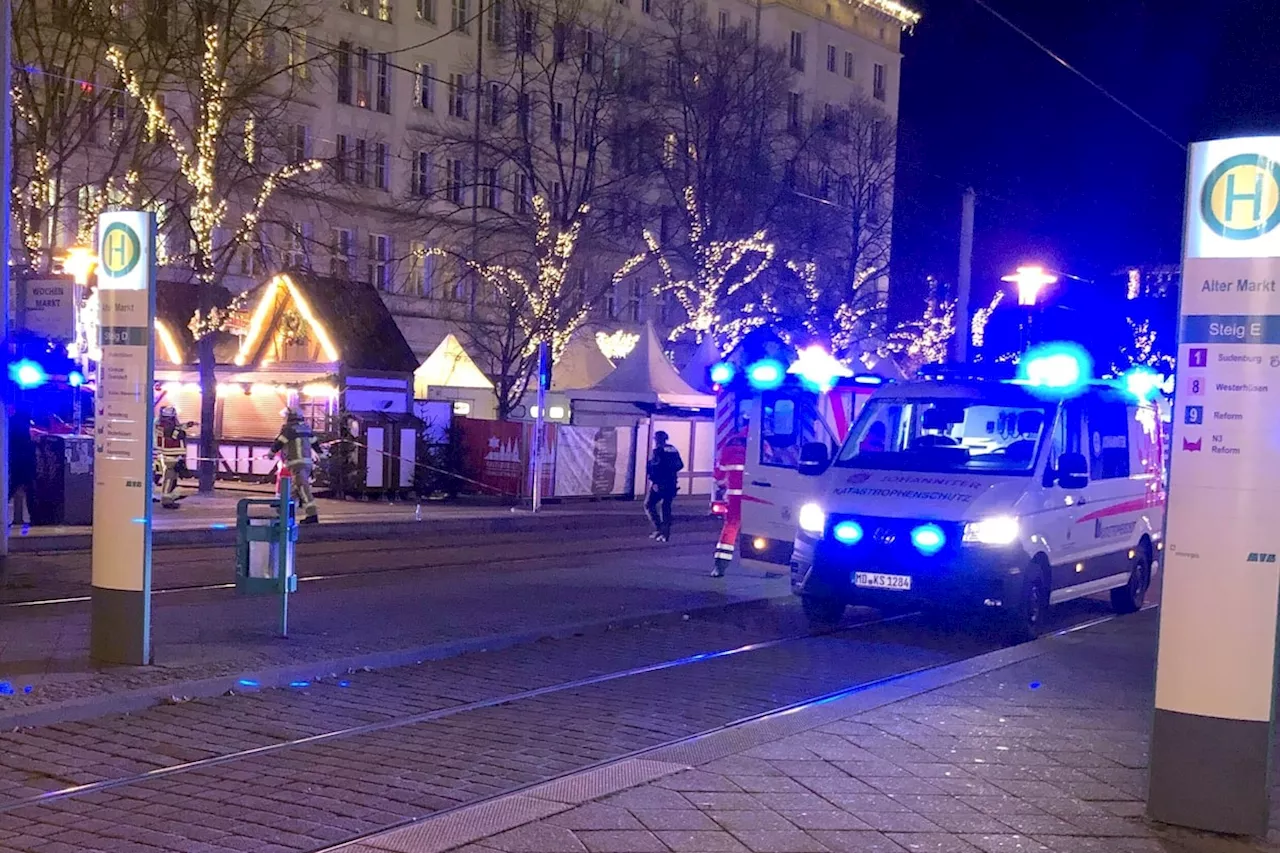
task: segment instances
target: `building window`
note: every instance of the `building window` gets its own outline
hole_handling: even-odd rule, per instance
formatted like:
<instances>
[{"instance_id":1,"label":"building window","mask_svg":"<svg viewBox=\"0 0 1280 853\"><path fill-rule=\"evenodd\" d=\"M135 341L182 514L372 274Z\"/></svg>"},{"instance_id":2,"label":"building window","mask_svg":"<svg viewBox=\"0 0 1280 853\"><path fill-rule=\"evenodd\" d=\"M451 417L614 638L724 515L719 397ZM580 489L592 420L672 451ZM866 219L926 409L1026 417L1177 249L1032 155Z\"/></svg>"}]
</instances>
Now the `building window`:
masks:
<instances>
[{"instance_id":1,"label":"building window","mask_svg":"<svg viewBox=\"0 0 1280 853\"><path fill-rule=\"evenodd\" d=\"M800 132L802 121L803 102L801 93L795 92L788 93L788 111L787 116L788 130L794 132Z\"/></svg>"},{"instance_id":2,"label":"building window","mask_svg":"<svg viewBox=\"0 0 1280 853\"><path fill-rule=\"evenodd\" d=\"M429 296L432 292L432 282L435 254L428 254L428 249L425 243L420 241L412 241L410 245L409 262L409 269L403 292L408 295L419 296Z\"/></svg>"},{"instance_id":3,"label":"building window","mask_svg":"<svg viewBox=\"0 0 1280 853\"><path fill-rule=\"evenodd\" d=\"M469 5L468 0L451 0L452 6L452 15L451 24L453 30L463 33L469 33Z\"/></svg>"},{"instance_id":4,"label":"building window","mask_svg":"<svg viewBox=\"0 0 1280 853\"><path fill-rule=\"evenodd\" d=\"M286 237L286 243L285 260L287 268L303 270L310 268L309 255L309 249L311 241L311 223L292 223L289 227Z\"/></svg>"},{"instance_id":5,"label":"building window","mask_svg":"<svg viewBox=\"0 0 1280 853\"><path fill-rule=\"evenodd\" d=\"M356 139L354 142L353 157L354 165L353 174L354 182L360 186L366 186L368 182L368 146L365 139Z\"/></svg>"},{"instance_id":6,"label":"building window","mask_svg":"<svg viewBox=\"0 0 1280 853\"><path fill-rule=\"evenodd\" d=\"M873 97L877 100L884 102L887 96L887 70L885 65L878 63L874 65L873 82Z\"/></svg>"},{"instance_id":7,"label":"building window","mask_svg":"<svg viewBox=\"0 0 1280 853\"><path fill-rule=\"evenodd\" d=\"M449 115L456 118L467 119L466 76L462 74L450 74L448 89Z\"/></svg>"},{"instance_id":8,"label":"building window","mask_svg":"<svg viewBox=\"0 0 1280 853\"><path fill-rule=\"evenodd\" d=\"M426 151L418 151L413 153L411 180L411 194L420 197L429 197L431 190L430 180L431 170L431 154Z\"/></svg>"},{"instance_id":9,"label":"building window","mask_svg":"<svg viewBox=\"0 0 1280 853\"><path fill-rule=\"evenodd\" d=\"M417 84L415 88L414 99L415 106L428 111L434 111L434 80L433 69L430 64L422 63L418 65Z\"/></svg>"},{"instance_id":10,"label":"building window","mask_svg":"<svg viewBox=\"0 0 1280 853\"><path fill-rule=\"evenodd\" d=\"M418 19L431 24L436 23L436 0L417 0L416 9Z\"/></svg>"},{"instance_id":11,"label":"building window","mask_svg":"<svg viewBox=\"0 0 1280 853\"><path fill-rule=\"evenodd\" d=\"M292 77L298 81L304 81L310 78L309 59L309 53L307 39L307 33L305 28L296 28L289 34L289 52L288 61Z\"/></svg>"},{"instance_id":12,"label":"building window","mask_svg":"<svg viewBox=\"0 0 1280 853\"><path fill-rule=\"evenodd\" d=\"M333 229L332 236L330 266L330 277L349 280L351 273L351 267L354 261L354 232L349 229Z\"/></svg>"},{"instance_id":13,"label":"building window","mask_svg":"<svg viewBox=\"0 0 1280 853\"><path fill-rule=\"evenodd\" d=\"M563 208L565 195L562 183L559 181L553 181L551 188L551 199L553 211L558 213Z\"/></svg>"},{"instance_id":14,"label":"building window","mask_svg":"<svg viewBox=\"0 0 1280 853\"><path fill-rule=\"evenodd\" d=\"M480 190L480 205L487 208L497 209L500 205L498 169L492 167L481 169L479 182Z\"/></svg>"},{"instance_id":15,"label":"building window","mask_svg":"<svg viewBox=\"0 0 1280 853\"><path fill-rule=\"evenodd\" d=\"M532 127L530 101L530 95L526 92L522 92L518 94L517 103L517 114L519 127L522 135L526 138L532 137Z\"/></svg>"},{"instance_id":16,"label":"building window","mask_svg":"<svg viewBox=\"0 0 1280 853\"><path fill-rule=\"evenodd\" d=\"M536 12L526 9L519 12L520 23L517 41L517 50L522 53L531 53L536 37Z\"/></svg>"},{"instance_id":17,"label":"building window","mask_svg":"<svg viewBox=\"0 0 1280 853\"><path fill-rule=\"evenodd\" d=\"M552 103L551 116L551 138L554 143L559 144L563 141L564 119L564 104L560 101L555 101Z\"/></svg>"},{"instance_id":18,"label":"building window","mask_svg":"<svg viewBox=\"0 0 1280 853\"><path fill-rule=\"evenodd\" d=\"M837 73L837 48L833 45L827 45L827 71L833 73Z\"/></svg>"},{"instance_id":19,"label":"building window","mask_svg":"<svg viewBox=\"0 0 1280 853\"><path fill-rule=\"evenodd\" d=\"M446 199L455 204L460 205L464 203L465 193L464 177L465 173L465 165L463 160L459 158L448 159L446 166L446 183L445 187Z\"/></svg>"},{"instance_id":20,"label":"building window","mask_svg":"<svg viewBox=\"0 0 1280 853\"><path fill-rule=\"evenodd\" d=\"M854 54L850 51L845 51L844 56L844 75L846 79L854 79Z\"/></svg>"},{"instance_id":21,"label":"building window","mask_svg":"<svg viewBox=\"0 0 1280 853\"><path fill-rule=\"evenodd\" d=\"M377 90L376 111L389 114L391 112L390 69L389 59L387 53L378 53L377 58Z\"/></svg>"},{"instance_id":22,"label":"building window","mask_svg":"<svg viewBox=\"0 0 1280 853\"><path fill-rule=\"evenodd\" d=\"M346 41L340 41L338 46L337 67L337 97L339 104L352 104L352 62L353 56L351 43Z\"/></svg>"},{"instance_id":23,"label":"building window","mask_svg":"<svg viewBox=\"0 0 1280 853\"><path fill-rule=\"evenodd\" d=\"M370 108L371 100L371 57L367 48L360 47L356 49L354 56L355 88L355 106L366 109Z\"/></svg>"},{"instance_id":24,"label":"building window","mask_svg":"<svg viewBox=\"0 0 1280 853\"><path fill-rule=\"evenodd\" d=\"M490 82L488 85L487 111L489 124L493 126L499 125L503 117L502 94L502 85L497 82Z\"/></svg>"},{"instance_id":25,"label":"building window","mask_svg":"<svg viewBox=\"0 0 1280 853\"><path fill-rule=\"evenodd\" d=\"M378 7L378 20L385 22L391 22L392 18L392 11L391 0L379 0Z\"/></svg>"},{"instance_id":26,"label":"building window","mask_svg":"<svg viewBox=\"0 0 1280 853\"><path fill-rule=\"evenodd\" d=\"M369 244L367 272L368 281L377 288L385 291L390 289L391 237L387 235L369 234Z\"/></svg>"},{"instance_id":27,"label":"building window","mask_svg":"<svg viewBox=\"0 0 1280 853\"><path fill-rule=\"evenodd\" d=\"M292 163L301 163L309 159L311 155L309 128L305 125L299 124L292 127Z\"/></svg>"},{"instance_id":28,"label":"building window","mask_svg":"<svg viewBox=\"0 0 1280 853\"><path fill-rule=\"evenodd\" d=\"M594 73L597 69L598 64L596 60L600 48L597 44L596 34L590 29L583 31L583 44L582 67L585 72L590 73Z\"/></svg>"},{"instance_id":29,"label":"building window","mask_svg":"<svg viewBox=\"0 0 1280 853\"><path fill-rule=\"evenodd\" d=\"M389 146L385 143L378 142L373 145L374 168L374 184L377 189L384 190L389 190L389 173L390 169Z\"/></svg>"},{"instance_id":30,"label":"building window","mask_svg":"<svg viewBox=\"0 0 1280 853\"><path fill-rule=\"evenodd\" d=\"M530 190L530 184L528 176L523 172L519 172L515 175L513 191L515 212L519 214L529 214L531 207L531 200L532 194Z\"/></svg>"},{"instance_id":31,"label":"building window","mask_svg":"<svg viewBox=\"0 0 1280 853\"><path fill-rule=\"evenodd\" d=\"M649 15L653 15L653 0L641 0L641 9L644 14Z\"/></svg>"},{"instance_id":32,"label":"building window","mask_svg":"<svg viewBox=\"0 0 1280 853\"><path fill-rule=\"evenodd\" d=\"M488 9L487 36L489 43L500 44L504 42L505 12L503 0L490 0Z\"/></svg>"},{"instance_id":33,"label":"building window","mask_svg":"<svg viewBox=\"0 0 1280 853\"><path fill-rule=\"evenodd\" d=\"M678 145L678 136L674 133L668 133L663 144L662 161L665 167L669 169L675 167Z\"/></svg>"},{"instance_id":34,"label":"building window","mask_svg":"<svg viewBox=\"0 0 1280 853\"><path fill-rule=\"evenodd\" d=\"M718 34L722 38L728 35L730 27L730 13L726 10L719 10L718 15Z\"/></svg>"},{"instance_id":35,"label":"building window","mask_svg":"<svg viewBox=\"0 0 1280 853\"><path fill-rule=\"evenodd\" d=\"M790 46L789 50L790 66L794 69L803 72L805 68L804 39L804 34L799 31L792 31L790 37Z\"/></svg>"},{"instance_id":36,"label":"building window","mask_svg":"<svg viewBox=\"0 0 1280 853\"><path fill-rule=\"evenodd\" d=\"M334 166L336 180L341 183L345 183L349 178L349 173L348 162L350 154L350 140L345 134L339 134L336 139L336 148Z\"/></svg>"}]
</instances>

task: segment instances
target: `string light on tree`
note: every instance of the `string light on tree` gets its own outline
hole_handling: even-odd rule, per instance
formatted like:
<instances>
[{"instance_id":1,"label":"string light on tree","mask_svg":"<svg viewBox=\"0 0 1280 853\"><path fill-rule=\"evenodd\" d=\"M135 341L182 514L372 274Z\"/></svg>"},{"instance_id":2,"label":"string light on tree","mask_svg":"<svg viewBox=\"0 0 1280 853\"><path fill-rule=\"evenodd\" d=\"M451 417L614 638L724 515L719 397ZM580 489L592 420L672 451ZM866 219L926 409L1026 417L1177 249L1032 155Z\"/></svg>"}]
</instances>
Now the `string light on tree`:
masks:
<instances>
[{"instance_id":1,"label":"string light on tree","mask_svg":"<svg viewBox=\"0 0 1280 853\"><path fill-rule=\"evenodd\" d=\"M601 331L596 332L595 337L596 344L603 355L612 360L618 360L624 358L632 352L640 340L641 335L625 330L618 330L612 333L608 333Z\"/></svg>"},{"instance_id":2,"label":"string light on tree","mask_svg":"<svg viewBox=\"0 0 1280 853\"><path fill-rule=\"evenodd\" d=\"M971 341L974 349L981 349L984 345L986 328L993 313L1003 300L1004 296L1004 290L998 290L988 305L974 312L971 322Z\"/></svg>"},{"instance_id":3,"label":"string light on tree","mask_svg":"<svg viewBox=\"0 0 1280 853\"><path fill-rule=\"evenodd\" d=\"M923 365L942 362L946 359L951 338L955 335L955 301L948 301L940 303L930 299L920 319L906 323L890 334L884 353L897 356L908 374L912 374Z\"/></svg>"},{"instance_id":4,"label":"string light on tree","mask_svg":"<svg viewBox=\"0 0 1280 853\"><path fill-rule=\"evenodd\" d=\"M656 260L663 281L654 288L656 293L671 293L686 314L686 320L673 328L669 336L671 342L690 334L698 344L709 333L718 337L741 333L744 326L759 325L765 321L757 312L726 321L722 315L727 300L752 283L773 262L775 246L766 240L765 231L759 231L749 237L735 240L707 240L709 214L698 201L693 187L689 186L684 191L688 229L688 252L692 257L691 277L677 275L671 258L650 230L642 232L648 252L628 260L623 268L633 268L649 256Z\"/></svg>"}]
</instances>

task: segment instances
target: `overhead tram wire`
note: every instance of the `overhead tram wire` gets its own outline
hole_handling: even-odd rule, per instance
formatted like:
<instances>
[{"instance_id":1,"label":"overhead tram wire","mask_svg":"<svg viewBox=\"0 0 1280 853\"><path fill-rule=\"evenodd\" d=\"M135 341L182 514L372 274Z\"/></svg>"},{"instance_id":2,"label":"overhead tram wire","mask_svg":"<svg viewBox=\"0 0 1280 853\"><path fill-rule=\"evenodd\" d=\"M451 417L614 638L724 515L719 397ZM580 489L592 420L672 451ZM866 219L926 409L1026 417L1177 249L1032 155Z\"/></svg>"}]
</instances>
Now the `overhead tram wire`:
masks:
<instances>
[{"instance_id":1,"label":"overhead tram wire","mask_svg":"<svg viewBox=\"0 0 1280 853\"><path fill-rule=\"evenodd\" d=\"M1067 70L1085 82L1113 103L1183 151L1187 151L1187 145L1179 140L1088 76L991 6L984 0L972 0L975 4L989 13Z\"/></svg>"}]
</instances>

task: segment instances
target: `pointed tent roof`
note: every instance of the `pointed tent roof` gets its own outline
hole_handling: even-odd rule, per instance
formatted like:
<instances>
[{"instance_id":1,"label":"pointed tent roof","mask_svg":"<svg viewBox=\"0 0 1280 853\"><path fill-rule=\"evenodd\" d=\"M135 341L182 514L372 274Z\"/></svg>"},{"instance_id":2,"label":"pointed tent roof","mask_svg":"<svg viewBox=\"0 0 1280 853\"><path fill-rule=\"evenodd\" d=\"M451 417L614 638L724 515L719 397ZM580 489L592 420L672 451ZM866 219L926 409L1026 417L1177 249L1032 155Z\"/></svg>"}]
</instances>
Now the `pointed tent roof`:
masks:
<instances>
[{"instance_id":1,"label":"pointed tent roof","mask_svg":"<svg viewBox=\"0 0 1280 853\"><path fill-rule=\"evenodd\" d=\"M449 333L429 356L414 372L415 397L426 398L428 387L441 386L459 388L493 389L493 384L478 367L454 334Z\"/></svg>"},{"instance_id":2,"label":"pointed tent roof","mask_svg":"<svg viewBox=\"0 0 1280 853\"><path fill-rule=\"evenodd\" d=\"M558 391L584 389L592 387L614 371L615 364L602 353L591 332L582 327L571 338L560 358L556 361L552 373L552 390Z\"/></svg>"},{"instance_id":3,"label":"pointed tent roof","mask_svg":"<svg viewBox=\"0 0 1280 853\"><path fill-rule=\"evenodd\" d=\"M713 335L707 334L683 370L680 375L690 386L703 393L713 393L709 375L710 368L715 364L721 361L721 353Z\"/></svg>"},{"instance_id":4,"label":"pointed tent roof","mask_svg":"<svg viewBox=\"0 0 1280 853\"><path fill-rule=\"evenodd\" d=\"M589 389L577 395L584 399L606 400L688 408L714 408L714 396L700 393L685 381L666 358L662 345L651 323L647 323L639 344L618 366L614 371Z\"/></svg>"}]
</instances>

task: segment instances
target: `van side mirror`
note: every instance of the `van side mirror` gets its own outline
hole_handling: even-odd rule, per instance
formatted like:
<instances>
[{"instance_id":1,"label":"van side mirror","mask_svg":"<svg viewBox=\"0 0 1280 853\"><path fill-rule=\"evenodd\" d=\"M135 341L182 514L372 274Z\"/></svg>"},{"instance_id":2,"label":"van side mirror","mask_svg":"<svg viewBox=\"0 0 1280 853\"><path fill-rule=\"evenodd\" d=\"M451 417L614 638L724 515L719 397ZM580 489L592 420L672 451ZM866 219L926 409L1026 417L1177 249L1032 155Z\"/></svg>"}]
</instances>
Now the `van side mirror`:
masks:
<instances>
[{"instance_id":1,"label":"van side mirror","mask_svg":"<svg viewBox=\"0 0 1280 853\"><path fill-rule=\"evenodd\" d=\"M1089 462L1082 453L1063 453L1057 462L1056 475L1057 482L1063 489L1083 489L1089 484Z\"/></svg>"},{"instance_id":2,"label":"van side mirror","mask_svg":"<svg viewBox=\"0 0 1280 853\"><path fill-rule=\"evenodd\" d=\"M825 442L807 442L801 447L800 459L798 469L799 473L811 476L819 475L825 471L829 463L829 448Z\"/></svg>"}]
</instances>

